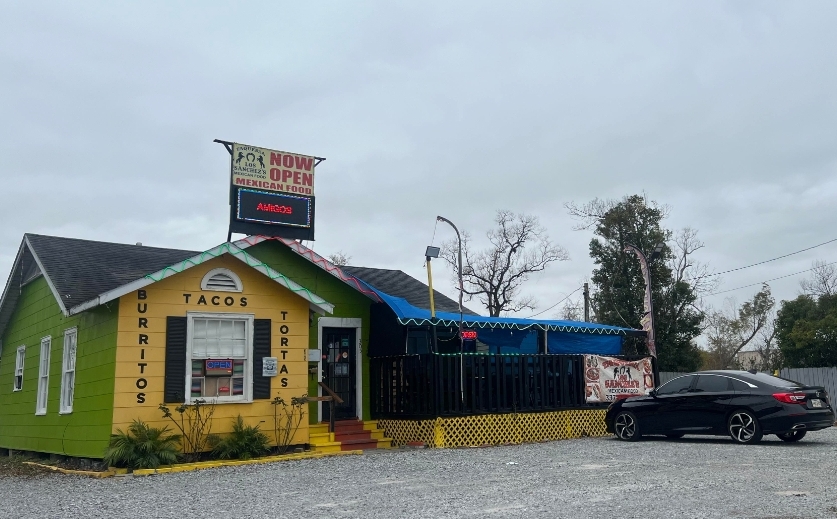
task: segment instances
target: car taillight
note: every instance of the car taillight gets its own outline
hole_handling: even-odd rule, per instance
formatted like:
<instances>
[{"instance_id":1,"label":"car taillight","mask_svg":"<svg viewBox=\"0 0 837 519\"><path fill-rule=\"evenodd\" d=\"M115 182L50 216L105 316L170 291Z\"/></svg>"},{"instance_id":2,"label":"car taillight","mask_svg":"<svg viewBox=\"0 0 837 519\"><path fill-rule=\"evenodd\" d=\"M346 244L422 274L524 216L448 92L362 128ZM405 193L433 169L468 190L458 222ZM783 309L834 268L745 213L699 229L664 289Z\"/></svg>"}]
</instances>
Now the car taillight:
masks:
<instances>
[{"instance_id":1,"label":"car taillight","mask_svg":"<svg viewBox=\"0 0 837 519\"><path fill-rule=\"evenodd\" d=\"M801 393L774 393L772 396L779 401L784 403L793 404L805 404L805 394Z\"/></svg>"}]
</instances>

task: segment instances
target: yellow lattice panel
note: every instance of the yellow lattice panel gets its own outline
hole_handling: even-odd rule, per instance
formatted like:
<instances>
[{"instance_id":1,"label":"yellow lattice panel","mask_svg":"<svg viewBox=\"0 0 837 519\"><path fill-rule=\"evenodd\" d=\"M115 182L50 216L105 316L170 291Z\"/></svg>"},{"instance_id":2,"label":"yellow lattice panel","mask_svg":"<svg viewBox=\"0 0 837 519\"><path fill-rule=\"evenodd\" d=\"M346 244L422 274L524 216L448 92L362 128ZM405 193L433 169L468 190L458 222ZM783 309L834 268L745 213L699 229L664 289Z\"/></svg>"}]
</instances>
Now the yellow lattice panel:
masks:
<instances>
[{"instance_id":1,"label":"yellow lattice panel","mask_svg":"<svg viewBox=\"0 0 837 519\"><path fill-rule=\"evenodd\" d=\"M539 413L481 415L439 418L428 420L379 420L379 426L384 429L387 437L392 438L394 447L413 443L421 443L433 447L460 447L492 445L514 444L594 436L603 436L607 434L604 421L605 410L580 409Z\"/></svg>"}]
</instances>

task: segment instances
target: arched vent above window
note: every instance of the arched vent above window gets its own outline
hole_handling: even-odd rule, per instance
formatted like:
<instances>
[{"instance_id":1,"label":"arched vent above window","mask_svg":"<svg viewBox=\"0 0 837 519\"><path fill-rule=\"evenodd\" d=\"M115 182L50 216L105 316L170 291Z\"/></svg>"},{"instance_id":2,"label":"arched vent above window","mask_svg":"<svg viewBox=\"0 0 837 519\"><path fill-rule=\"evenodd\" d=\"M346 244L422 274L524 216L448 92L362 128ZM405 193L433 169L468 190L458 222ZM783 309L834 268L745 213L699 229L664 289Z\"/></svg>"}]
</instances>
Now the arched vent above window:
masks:
<instances>
[{"instance_id":1,"label":"arched vent above window","mask_svg":"<svg viewBox=\"0 0 837 519\"><path fill-rule=\"evenodd\" d=\"M243 286L239 277L233 272L227 269L221 268L210 270L201 281L201 290L214 291L239 292L243 292Z\"/></svg>"}]
</instances>

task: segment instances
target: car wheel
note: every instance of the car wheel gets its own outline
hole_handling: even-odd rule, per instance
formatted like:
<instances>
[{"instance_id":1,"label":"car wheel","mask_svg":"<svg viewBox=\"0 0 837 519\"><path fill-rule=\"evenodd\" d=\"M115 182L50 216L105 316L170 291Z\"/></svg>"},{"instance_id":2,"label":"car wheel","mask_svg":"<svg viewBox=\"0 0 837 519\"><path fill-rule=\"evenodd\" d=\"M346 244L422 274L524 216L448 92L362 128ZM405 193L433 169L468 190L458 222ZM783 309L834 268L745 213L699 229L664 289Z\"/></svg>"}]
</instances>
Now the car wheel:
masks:
<instances>
[{"instance_id":1,"label":"car wheel","mask_svg":"<svg viewBox=\"0 0 837 519\"><path fill-rule=\"evenodd\" d=\"M614 421L614 430L618 439L625 441L637 441L640 437L639 425L634 414L630 412L624 411L617 415Z\"/></svg>"},{"instance_id":2,"label":"car wheel","mask_svg":"<svg viewBox=\"0 0 837 519\"><path fill-rule=\"evenodd\" d=\"M806 430L796 430L787 433L781 434L776 434L780 439L785 442L796 442L804 438L806 434Z\"/></svg>"},{"instance_id":3,"label":"car wheel","mask_svg":"<svg viewBox=\"0 0 837 519\"><path fill-rule=\"evenodd\" d=\"M733 440L739 443L746 444L758 443L762 438L763 434L756 418L750 411L740 410L733 413L728 420L728 431Z\"/></svg>"},{"instance_id":4,"label":"car wheel","mask_svg":"<svg viewBox=\"0 0 837 519\"><path fill-rule=\"evenodd\" d=\"M666 434L665 436L670 439L679 439L683 437L684 435L684 433L673 433L669 434Z\"/></svg>"}]
</instances>

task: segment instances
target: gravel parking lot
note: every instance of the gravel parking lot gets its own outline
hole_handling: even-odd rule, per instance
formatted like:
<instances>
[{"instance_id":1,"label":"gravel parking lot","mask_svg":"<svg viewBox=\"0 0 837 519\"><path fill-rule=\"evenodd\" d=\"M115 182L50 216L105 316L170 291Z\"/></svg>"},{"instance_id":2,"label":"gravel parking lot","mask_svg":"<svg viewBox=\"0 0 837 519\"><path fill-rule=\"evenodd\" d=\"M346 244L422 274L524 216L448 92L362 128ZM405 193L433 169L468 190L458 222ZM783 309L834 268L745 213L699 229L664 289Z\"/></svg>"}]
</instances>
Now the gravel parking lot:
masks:
<instances>
[{"instance_id":1,"label":"gravel parking lot","mask_svg":"<svg viewBox=\"0 0 837 519\"><path fill-rule=\"evenodd\" d=\"M342 518L520 517L569 518L810 518L837 517L837 429L811 433L799 444L786 444L771 436L757 446L740 446L722 438L687 437L680 440L648 439L635 443L623 443L611 438L584 439L508 447L446 450L401 450L370 452L363 455L216 469L177 474L97 480L74 476L48 475L36 478L0 478L0 516L17 518L87 517Z\"/></svg>"}]
</instances>

